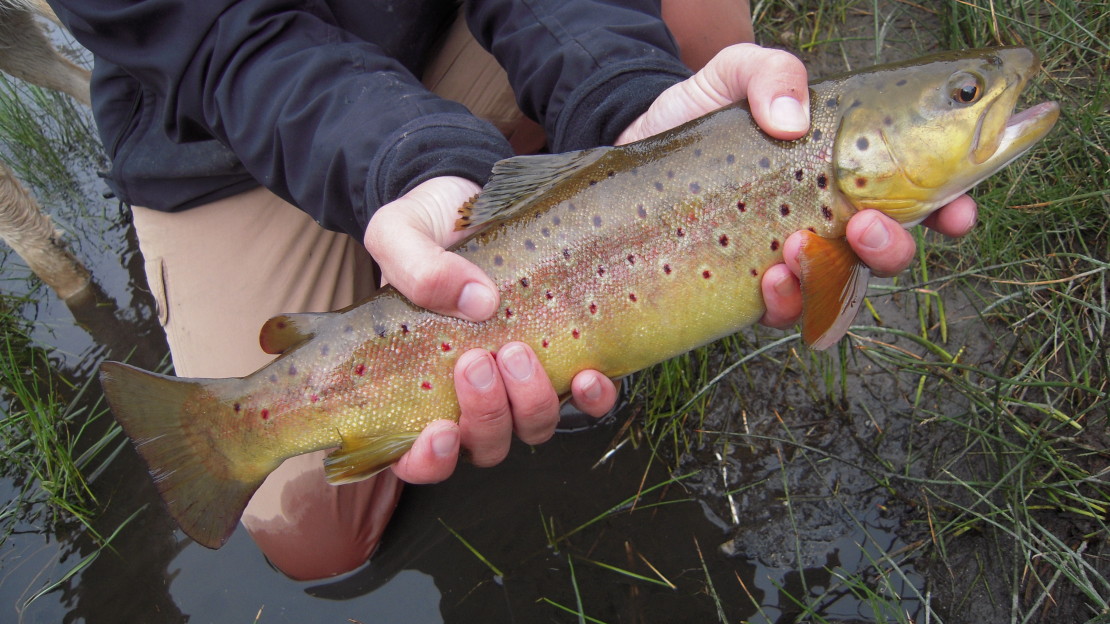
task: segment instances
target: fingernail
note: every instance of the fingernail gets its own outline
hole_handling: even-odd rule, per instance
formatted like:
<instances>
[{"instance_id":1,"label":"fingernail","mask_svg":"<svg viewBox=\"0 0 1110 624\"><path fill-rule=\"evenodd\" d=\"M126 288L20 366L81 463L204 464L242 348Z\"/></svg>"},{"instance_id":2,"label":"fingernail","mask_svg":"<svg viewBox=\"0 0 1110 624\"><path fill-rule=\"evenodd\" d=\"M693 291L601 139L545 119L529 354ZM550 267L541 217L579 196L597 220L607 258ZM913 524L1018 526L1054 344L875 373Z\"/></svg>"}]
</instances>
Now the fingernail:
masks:
<instances>
[{"instance_id":1,"label":"fingernail","mask_svg":"<svg viewBox=\"0 0 1110 624\"><path fill-rule=\"evenodd\" d=\"M890 239L890 235L885 226L879 218L874 218L872 224L865 229L860 238L861 245L870 249L878 250L886 246Z\"/></svg>"},{"instance_id":2,"label":"fingernail","mask_svg":"<svg viewBox=\"0 0 1110 624\"><path fill-rule=\"evenodd\" d=\"M500 359L503 363L508 373L514 378L518 380L526 380L532 375L533 369L531 361L523 347L517 345L513 345L501 351Z\"/></svg>"},{"instance_id":3,"label":"fingernail","mask_svg":"<svg viewBox=\"0 0 1110 624\"><path fill-rule=\"evenodd\" d=\"M459 433L457 427L450 427L435 433L432 439L431 444L433 452L437 457L448 457L456 453L459 443Z\"/></svg>"},{"instance_id":4,"label":"fingernail","mask_svg":"<svg viewBox=\"0 0 1110 624\"><path fill-rule=\"evenodd\" d=\"M580 389L584 398L590 401L595 401L601 398L602 394L602 386L594 376L588 376Z\"/></svg>"},{"instance_id":5,"label":"fingernail","mask_svg":"<svg viewBox=\"0 0 1110 624\"><path fill-rule=\"evenodd\" d=\"M487 318L493 313L497 303L497 299L490 289L484 285L472 282L465 285L458 299L457 306L460 312L467 317L474 320L482 320Z\"/></svg>"},{"instance_id":6,"label":"fingernail","mask_svg":"<svg viewBox=\"0 0 1110 624\"><path fill-rule=\"evenodd\" d=\"M803 107L799 100L789 96L780 96L772 101L770 111L771 121L778 129L792 132L805 130L808 123L808 112Z\"/></svg>"},{"instance_id":7,"label":"fingernail","mask_svg":"<svg viewBox=\"0 0 1110 624\"><path fill-rule=\"evenodd\" d=\"M494 378L494 372L492 363L488 357L482 356L469 364L464 370L464 374L468 382L477 389L482 390L488 389L493 384Z\"/></svg>"},{"instance_id":8,"label":"fingernail","mask_svg":"<svg viewBox=\"0 0 1110 624\"><path fill-rule=\"evenodd\" d=\"M772 286L779 296L786 298L790 298L798 294L799 290L798 282L791 275L785 275Z\"/></svg>"}]
</instances>

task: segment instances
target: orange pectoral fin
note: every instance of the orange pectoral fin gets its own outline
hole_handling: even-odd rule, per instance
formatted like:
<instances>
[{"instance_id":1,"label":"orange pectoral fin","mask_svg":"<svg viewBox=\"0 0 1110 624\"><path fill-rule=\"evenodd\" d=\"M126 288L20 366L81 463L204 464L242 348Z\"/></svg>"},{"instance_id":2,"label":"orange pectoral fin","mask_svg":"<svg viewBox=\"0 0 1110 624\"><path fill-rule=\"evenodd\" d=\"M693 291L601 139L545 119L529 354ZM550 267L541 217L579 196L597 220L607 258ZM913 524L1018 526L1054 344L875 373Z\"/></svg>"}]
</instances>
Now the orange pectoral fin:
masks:
<instances>
[{"instance_id":1,"label":"orange pectoral fin","mask_svg":"<svg viewBox=\"0 0 1110 624\"><path fill-rule=\"evenodd\" d=\"M799 261L802 269L801 286L803 301L802 326L803 339L812 349L823 350L835 344L845 333L855 318L865 296L870 274L869 268L861 262L845 238L827 239L810 232L801 232L805 237L799 251Z\"/></svg>"}]
</instances>

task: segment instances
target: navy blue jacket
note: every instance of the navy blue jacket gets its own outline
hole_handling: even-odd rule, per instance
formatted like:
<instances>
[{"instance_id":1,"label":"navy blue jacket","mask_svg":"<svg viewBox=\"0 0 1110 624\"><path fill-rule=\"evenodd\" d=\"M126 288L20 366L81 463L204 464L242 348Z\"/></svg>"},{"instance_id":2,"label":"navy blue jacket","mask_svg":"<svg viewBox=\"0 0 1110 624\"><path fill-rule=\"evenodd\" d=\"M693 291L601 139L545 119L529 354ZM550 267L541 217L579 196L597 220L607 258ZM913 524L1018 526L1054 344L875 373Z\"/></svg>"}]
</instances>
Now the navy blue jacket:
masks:
<instances>
[{"instance_id":1,"label":"navy blue jacket","mask_svg":"<svg viewBox=\"0 0 1110 624\"><path fill-rule=\"evenodd\" d=\"M448 0L49 0L66 27L94 54L93 107L102 140L112 162L107 182L123 202L165 211L182 210L264 185L332 230L347 232L360 240L373 211L428 178L454 174L483 184L494 162L512 154L508 144L495 127L472 116L462 105L433 96L418 80L433 45L451 23L459 4ZM473 0L465 5L467 21L477 40L505 67L522 110L545 127L552 152L609 144L666 88L690 74L678 60L674 42L659 18L657 0Z\"/></svg>"}]
</instances>

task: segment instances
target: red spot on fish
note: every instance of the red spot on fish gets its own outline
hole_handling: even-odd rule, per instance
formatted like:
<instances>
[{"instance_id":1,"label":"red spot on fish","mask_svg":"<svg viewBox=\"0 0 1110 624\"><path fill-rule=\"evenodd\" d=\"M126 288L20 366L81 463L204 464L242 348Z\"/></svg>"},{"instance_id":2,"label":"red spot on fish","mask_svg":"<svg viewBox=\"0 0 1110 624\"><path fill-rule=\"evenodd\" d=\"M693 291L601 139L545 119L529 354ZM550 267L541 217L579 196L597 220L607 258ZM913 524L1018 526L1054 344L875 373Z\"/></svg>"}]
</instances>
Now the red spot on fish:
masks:
<instances>
[{"instance_id":1,"label":"red spot on fish","mask_svg":"<svg viewBox=\"0 0 1110 624\"><path fill-rule=\"evenodd\" d=\"M631 266L635 264L635 258L633 254L629 254L627 257L627 260Z\"/></svg>"},{"instance_id":2,"label":"red spot on fish","mask_svg":"<svg viewBox=\"0 0 1110 624\"><path fill-rule=\"evenodd\" d=\"M718 240L720 245L724 247L728 246L729 242L729 238L726 234L722 234L719 238Z\"/></svg>"},{"instance_id":3,"label":"red spot on fish","mask_svg":"<svg viewBox=\"0 0 1110 624\"><path fill-rule=\"evenodd\" d=\"M598 310L598 307L596 303L591 303L589 307L589 310L591 314L596 314Z\"/></svg>"},{"instance_id":4,"label":"red spot on fish","mask_svg":"<svg viewBox=\"0 0 1110 624\"><path fill-rule=\"evenodd\" d=\"M578 339L580 337L580 333L578 329L574 328L576 329L572 329L572 336L574 339Z\"/></svg>"},{"instance_id":5,"label":"red spot on fish","mask_svg":"<svg viewBox=\"0 0 1110 624\"><path fill-rule=\"evenodd\" d=\"M563 255L565 259L569 259L570 257L570 253L569 249L565 248L562 251Z\"/></svg>"},{"instance_id":6,"label":"red spot on fish","mask_svg":"<svg viewBox=\"0 0 1110 624\"><path fill-rule=\"evenodd\" d=\"M758 269L752 268L750 271L751 275L754 277L758 276L759 274L757 270Z\"/></svg>"},{"instance_id":7,"label":"red spot on fish","mask_svg":"<svg viewBox=\"0 0 1110 624\"><path fill-rule=\"evenodd\" d=\"M779 247L779 242L777 239L772 241L770 245L770 249L773 251L777 251Z\"/></svg>"},{"instance_id":8,"label":"red spot on fish","mask_svg":"<svg viewBox=\"0 0 1110 624\"><path fill-rule=\"evenodd\" d=\"M269 416L269 410L265 408L261 410L260 415L263 420L268 420Z\"/></svg>"},{"instance_id":9,"label":"red spot on fish","mask_svg":"<svg viewBox=\"0 0 1110 624\"><path fill-rule=\"evenodd\" d=\"M856 186L859 188L865 187L867 183L867 179L863 177L858 177L855 181Z\"/></svg>"},{"instance_id":10,"label":"red spot on fish","mask_svg":"<svg viewBox=\"0 0 1110 624\"><path fill-rule=\"evenodd\" d=\"M598 275L600 276L604 276L605 274L605 270L604 266L599 266L597 270Z\"/></svg>"},{"instance_id":11,"label":"red spot on fish","mask_svg":"<svg viewBox=\"0 0 1110 624\"><path fill-rule=\"evenodd\" d=\"M421 384L421 388L425 390L429 390L433 388L431 383L427 381L423 381Z\"/></svg>"},{"instance_id":12,"label":"red spot on fish","mask_svg":"<svg viewBox=\"0 0 1110 624\"><path fill-rule=\"evenodd\" d=\"M816 230L815 228L811 226L812 227L808 227L807 230L815 234L816 234Z\"/></svg>"},{"instance_id":13,"label":"red spot on fish","mask_svg":"<svg viewBox=\"0 0 1110 624\"><path fill-rule=\"evenodd\" d=\"M743 201L738 201L737 204L737 209L742 213L746 211L746 203Z\"/></svg>"},{"instance_id":14,"label":"red spot on fish","mask_svg":"<svg viewBox=\"0 0 1110 624\"><path fill-rule=\"evenodd\" d=\"M530 283L528 279L529 278L521 278L520 282L521 286L526 288L528 287Z\"/></svg>"},{"instance_id":15,"label":"red spot on fish","mask_svg":"<svg viewBox=\"0 0 1110 624\"><path fill-rule=\"evenodd\" d=\"M548 348L550 343L549 342L547 339L543 339L542 342L542 347L544 348Z\"/></svg>"},{"instance_id":16,"label":"red spot on fish","mask_svg":"<svg viewBox=\"0 0 1110 624\"><path fill-rule=\"evenodd\" d=\"M360 363L356 366L354 371L356 375L361 376L365 375L366 368L365 364Z\"/></svg>"},{"instance_id":17,"label":"red spot on fish","mask_svg":"<svg viewBox=\"0 0 1110 624\"><path fill-rule=\"evenodd\" d=\"M276 327L279 329L285 329L287 325L284 321L281 321L277 322Z\"/></svg>"},{"instance_id":18,"label":"red spot on fish","mask_svg":"<svg viewBox=\"0 0 1110 624\"><path fill-rule=\"evenodd\" d=\"M704 279L709 279L711 276L711 272L708 270L703 270L702 275Z\"/></svg>"},{"instance_id":19,"label":"red spot on fish","mask_svg":"<svg viewBox=\"0 0 1110 624\"><path fill-rule=\"evenodd\" d=\"M506 308L505 312L505 316L506 318L510 318L513 316L513 312L510 308Z\"/></svg>"},{"instance_id":20,"label":"red spot on fish","mask_svg":"<svg viewBox=\"0 0 1110 624\"><path fill-rule=\"evenodd\" d=\"M679 227L676 231L676 235L680 237L682 237L686 234L683 228Z\"/></svg>"},{"instance_id":21,"label":"red spot on fish","mask_svg":"<svg viewBox=\"0 0 1110 624\"><path fill-rule=\"evenodd\" d=\"M241 406L238 402L233 405L233 411L237 413L241 411Z\"/></svg>"},{"instance_id":22,"label":"red spot on fish","mask_svg":"<svg viewBox=\"0 0 1110 624\"><path fill-rule=\"evenodd\" d=\"M451 351L452 347L449 343L443 342L445 343L441 343L441 347L442 351L447 352Z\"/></svg>"},{"instance_id":23,"label":"red spot on fish","mask_svg":"<svg viewBox=\"0 0 1110 624\"><path fill-rule=\"evenodd\" d=\"M637 301L637 295L636 297L635 293L629 293L629 297L630 301L635 302Z\"/></svg>"},{"instance_id":24,"label":"red spot on fish","mask_svg":"<svg viewBox=\"0 0 1110 624\"><path fill-rule=\"evenodd\" d=\"M318 402L319 398L320 397L316 394L311 394L310 397L310 403L314 403Z\"/></svg>"},{"instance_id":25,"label":"red spot on fish","mask_svg":"<svg viewBox=\"0 0 1110 624\"><path fill-rule=\"evenodd\" d=\"M664 273L669 275L672 271L672 269L670 265L665 263L663 267Z\"/></svg>"},{"instance_id":26,"label":"red spot on fish","mask_svg":"<svg viewBox=\"0 0 1110 624\"><path fill-rule=\"evenodd\" d=\"M554 295L552 291L548 290L545 293L545 297L549 300L553 299Z\"/></svg>"}]
</instances>

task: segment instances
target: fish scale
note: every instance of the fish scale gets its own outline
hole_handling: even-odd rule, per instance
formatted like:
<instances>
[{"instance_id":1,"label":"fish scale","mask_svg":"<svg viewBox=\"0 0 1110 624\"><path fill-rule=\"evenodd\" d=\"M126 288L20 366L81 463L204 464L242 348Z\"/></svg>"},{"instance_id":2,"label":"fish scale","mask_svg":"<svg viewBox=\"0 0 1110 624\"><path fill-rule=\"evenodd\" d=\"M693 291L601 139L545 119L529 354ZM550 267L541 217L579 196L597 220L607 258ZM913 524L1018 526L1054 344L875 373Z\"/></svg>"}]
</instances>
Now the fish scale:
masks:
<instances>
[{"instance_id":1,"label":"fish scale","mask_svg":"<svg viewBox=\"0 0 1110 624\"><path fill-rule=\"evenodd\" d=\"M802 231L803 338L817 348L827 347L845 333L865 293L868 273L843 238L847 219L860 208L876 208L906 224L914 223L1020 155L1049 130L1059 113L1054 104L1043 104L1011 116L1019 92L1038 65L1029 50L1011 48L957 53L872 69L811 84L811 130L797 141L777 141L760 131L743 101L632 145L501 161L479 198L463 208L459 223L481 227L453 250L486 271L498 287L502 304L491 318L482 322L464 321L419 309L390 287L361 305L332 314L284 314L266 323L260 335L263 348L282 357L243 379L200 380L159 376L117 363L102 364L101 379L112 410L142 455L172 515L192 538L212 548L224 544L257 485L287 457L338 446L324 462L328 480L343 483L368 477L402 456L429 422L460 417L452 373L459 355L472 347L493 350L514 339L530 344L559 394L568 393L573 376L586 368L619 377L739 330L762 316L761 276L782 257L786 237Z\"/></svg>"}]
</instances>

